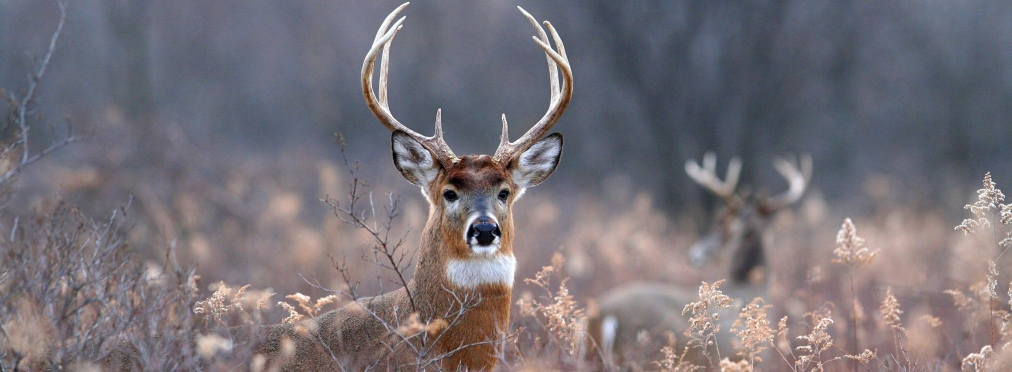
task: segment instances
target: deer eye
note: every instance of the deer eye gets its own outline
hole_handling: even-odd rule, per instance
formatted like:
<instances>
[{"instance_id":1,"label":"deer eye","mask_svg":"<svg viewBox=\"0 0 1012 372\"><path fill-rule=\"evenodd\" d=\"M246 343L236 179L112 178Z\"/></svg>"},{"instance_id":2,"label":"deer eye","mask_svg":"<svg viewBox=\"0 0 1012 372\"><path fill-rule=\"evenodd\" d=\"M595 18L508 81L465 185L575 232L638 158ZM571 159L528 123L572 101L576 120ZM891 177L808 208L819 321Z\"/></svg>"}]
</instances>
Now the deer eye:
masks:
<instances>
[{"instance_id":1,"label":"deer eye","mask_svg":"<svg viewBox=\"0 0 1012 372\"><path fill-rule=\"evenodd\" d=\"M498 195L499 200L505 202L508 200L509 194L509 190L505 189L501 190Z\"/></svg>"},{"instance_id":2,"label":"deer eye","mask_svg":"<svg viewBox=\"0 0 1012 372\"><path fill-rule=\"evenodd\" d=\"M443 194L444 198L449 202L453 202L457 200L458 200L459 197L458 197L457 193L452 190L445 190Z\"/></svg>"}]
</instances>

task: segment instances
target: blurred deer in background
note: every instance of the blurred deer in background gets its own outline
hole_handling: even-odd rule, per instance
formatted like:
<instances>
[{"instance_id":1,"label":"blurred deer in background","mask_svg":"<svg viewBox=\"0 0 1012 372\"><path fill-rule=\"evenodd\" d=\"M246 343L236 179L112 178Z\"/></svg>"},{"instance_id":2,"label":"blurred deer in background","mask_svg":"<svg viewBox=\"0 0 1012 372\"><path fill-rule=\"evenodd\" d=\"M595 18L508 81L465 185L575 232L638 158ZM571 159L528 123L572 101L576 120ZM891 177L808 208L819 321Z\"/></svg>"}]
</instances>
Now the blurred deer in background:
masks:
<instances>
[{"instance_id":1,"label":"blurred deer in background","mask_svg":"<svg viewBox=\"0 0 1012 372\"><path fill-rule=\"evenodd\" d=\"M285 363L284 370L388 369L491 370L500 356L498 349L507 334L516 260L513 253L514 229L511 210L514 202L530 187L540 184L554 171L561 157L563 141L560 133L545 135L567 108L573 93L573 77L562 41L550 23L544 22L553 37L557 52L550 47L548 36L535 19L521 8L521 12L534 25L538 35L533 38L547 55L550 73L551 98L548 110L538 123L515 142L509 142L507 125L504 114L500 145L493 156L479 155L456 156L443 139L439 112L437 111L434 136L425 137L407 128L392 116L387 101L387 65L391 40L402 26L403 18L393 22L406 3L396 9L384 20L364 61L361 78L363 92L367 105L382 124L392 132L392 147L395 166L408 181L420 187L430 207L428 220L422 232L415 275L403 288L371 298L362 298L342 308L307 321L256 328L251 332L238 328L232 330L238 338L258 343L253 352L275 361L283 360L286 339L294 341L294 355ZM398 328L410 320L417 313L416 324L437 325L414 335L398 334ZM382 47L383 53L377 98L372 86L376 57Z\"/></svg>"},{"instance_id":2,"label":"blurred deer in background","mask_svg":"<svg viewBox=\"0 0 1012 372\"><path fill-rule=\"evenodd\" d=\"M767 291L765 276L760 272L766 263L764 247L771 234L771 222L778 211L799 201L805 192L811 176L812 160L808 155L800 157L800 163L779 158L774 163L774 167L788 182L788 189L781 194L770 197L752 197L736 193L741 167L741 159L733 158L730 162L723 182L718 176L716 170L716 155L707 152L701 166L692 160L686 162L685 169L690 178L721 200L723 205L716 213L708 233L691 246L688 252L690 262L696 266L713 264L727 282L722 289L724 293L739 302L722 320L721 331L717 338L717 347L722 357L731 356L733 337L728 331L740 308L755 297L766 297ZM621 365L623 354L644 353L640 342L646 334L656 338L671 330L678 339L676 351L680 355L687 345L688 337L683 335L689 327L687 317L682 315L683 308L691 302L700 300L696 285L657 283L633 283L611 290L598 298L599 311L588 320L588 331L595 342L606 365ZM708 365L698 347L691 347L685 359L699 365ZM650 355L657 350L646 351Z\"/></svg>"}]
</instances>

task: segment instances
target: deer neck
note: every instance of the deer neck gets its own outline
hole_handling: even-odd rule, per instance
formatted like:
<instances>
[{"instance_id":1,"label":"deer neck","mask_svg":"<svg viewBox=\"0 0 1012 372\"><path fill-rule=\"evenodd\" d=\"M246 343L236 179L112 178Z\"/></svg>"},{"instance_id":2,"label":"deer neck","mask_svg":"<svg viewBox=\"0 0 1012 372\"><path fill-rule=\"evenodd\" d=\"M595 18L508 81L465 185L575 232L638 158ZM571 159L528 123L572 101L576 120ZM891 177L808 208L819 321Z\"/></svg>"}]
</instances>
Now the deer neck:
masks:
<instances>
[{"instance_id":1,"label":"deer neck","mask_svg":"<svg viewBox=\"0 0 1012 372\"><path fill-rule=\"evenodd\" d=\"M441 319L447 322L449 327L438 339L434 350L436 354L451 353L443 362L444 367L451 370L462 368L474 370L487 370L493 368L498 342L507 334L508 329L512 287L516 263L512 250L512 237L505 236L497 254L463 259L446 254L460 249L452 244L466 244L458 236L440 232L431 219L422 233L422 243L419 249L419 259L415 276L409 285L423 321L429 322ZM472 345L461 350L461 345Z\"/></svg>"},{"instance_id":2,"label":"deer neck","mask_svg":"<svg viewBox=\"0 0 1012 372\"><path fill-rule=\"evenodd\" d=\"M499 251L493 254L468 257L455 256L449 252L460 252L466 247L466 243L454 233L447 233L431 222L436 219L431 217L422 233L418 264L413 285L416 297L432 298L433 315L445 312L452 303L459 303L461 298L478 296L481 300L474 309L476 313L489 312L503 312L503 316L497 316L504 325L508 321L508 314L516 264L516 260L512 253L512 221L500 221L510 226L505 228Z\"/></svg>"},{"instance_id":3,"label":"deer neck","mask_svg":"<svg viewBox=\"0 0 1012 372\"><path fill-rule=\"evenodd\" d=\"M492 294L504 294L508 295L513 285L516 265L516 260L512 252L512 236L505 229L499 251L491 254L462 257L449 253L463 251L465 243L455 234L442 233L433 228L426 228L422 235L422 242L420 246L418 267L415 277L420 283L430 283L444 292L448 290L455 292L488 291Z\"/></svg>"}]
</instances>

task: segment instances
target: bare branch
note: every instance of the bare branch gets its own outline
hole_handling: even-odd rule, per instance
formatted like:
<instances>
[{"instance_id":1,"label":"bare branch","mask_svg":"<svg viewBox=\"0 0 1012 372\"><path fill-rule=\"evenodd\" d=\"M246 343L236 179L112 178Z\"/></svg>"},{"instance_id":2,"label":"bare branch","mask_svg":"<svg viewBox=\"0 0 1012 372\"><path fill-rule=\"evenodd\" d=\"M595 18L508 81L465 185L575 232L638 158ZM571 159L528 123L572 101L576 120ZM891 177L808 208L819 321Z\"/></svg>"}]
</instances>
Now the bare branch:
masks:
<instances>
[{"instance_id":1,"label":"bare branch","mask_svg":"<svg viewBox=\"0 0 1012 372\"><path fill-rule=\"evenodd\" d=\"M339 141L341 157L350 175L349 190L346 203L330 198L324 200L341 220L367 232L372 239L371 248L374 257L370 260L380 268L392 271L397 277L397 284L405 289L413 312L418 310L412 293L405 275L413 261L413 254L406 253L402 248L405 241L406 235L395 242L391 242L390 235L393 225L393 221L401 214L398 205L398 199L392 194L387 194L388 204L382 208L386 214L381 222L377 215L372 193L363 189L368 187L367 183L359 179L358 163L349 163L341 141ZM340 272L350 286L350 276L345 270ZM368 202L368 206L360 210L359 205L363 202ZM337 138L343 138L339 134Z\"/></svg>"},{"instance_id":2,"label":"bare branch","mask_svg":"<svg viewBox=\"0 0 1012 372\"><path fill-rule=\"evenodd\" d=\"M33 155L31 153L29 133L31 129L28 120L31 113L31 108L34 104L37 97L40 82L48 70L51 59L56 49L56 45L62 33L66 20L67 1L63 0L57 0L60 11L60 16L55 30L51 36L46 53L42 59L33 69L29 75L28 83L28 89L20 100L11 95L8 99L13 107L12 114L8 119L14 121L19 131L18 139L9 144L3 151L5 154L20 146L20 159L9 169L0 175L0 184L6 183L24 168L52 152L69 144L79 141L83 138L73 135L72 126L68 121L68 129L67 134L63 139L53 143L40 152ZM9 128L9 121L3 128Z\"/></svg>"}]
</instances>

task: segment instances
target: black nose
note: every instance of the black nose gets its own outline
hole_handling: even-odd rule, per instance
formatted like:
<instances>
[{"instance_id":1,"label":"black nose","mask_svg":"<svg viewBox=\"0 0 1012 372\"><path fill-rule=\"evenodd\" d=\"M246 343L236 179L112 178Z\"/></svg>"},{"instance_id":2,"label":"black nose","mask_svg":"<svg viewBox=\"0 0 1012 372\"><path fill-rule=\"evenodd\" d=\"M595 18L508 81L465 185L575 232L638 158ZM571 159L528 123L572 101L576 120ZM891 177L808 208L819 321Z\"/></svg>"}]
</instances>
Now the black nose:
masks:
<instances>
[{"instance_id":1,"label":"black nose","mask_svg":"<svg viewBox=\"0 0 1012 372\"><path fill-rule=\"evenodd\" d=\"M486 246L492 244L495 238L501 237L501 231L496 223L494 223L492 219L488 217L480 217L469 227L468 236L475 239L479 245Z\"/></svg>"}]
</instances>

